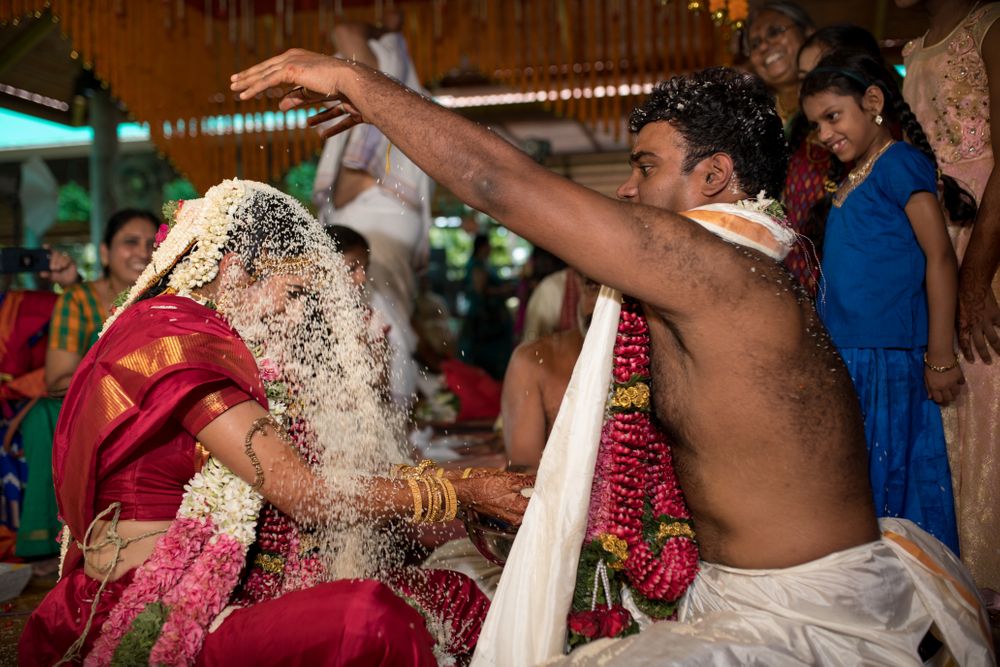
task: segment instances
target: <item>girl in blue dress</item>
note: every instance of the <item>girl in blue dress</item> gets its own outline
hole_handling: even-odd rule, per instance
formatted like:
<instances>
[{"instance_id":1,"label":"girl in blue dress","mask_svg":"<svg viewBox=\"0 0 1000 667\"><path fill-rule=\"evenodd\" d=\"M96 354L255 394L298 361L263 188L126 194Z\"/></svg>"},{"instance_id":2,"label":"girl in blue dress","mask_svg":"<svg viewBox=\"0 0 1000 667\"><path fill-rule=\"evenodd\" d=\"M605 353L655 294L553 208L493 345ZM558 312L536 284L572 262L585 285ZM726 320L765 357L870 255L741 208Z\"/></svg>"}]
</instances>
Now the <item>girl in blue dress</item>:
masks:
<instances>
[{"instance_id":1,"label":"girl in blue dress","mask_svg":"<svg viewBox=\"0 0 1000 667\"><path fill-rule=\"evenodd\" d=\"M826 223L818 310L853 379L863 410L876 510L882 515L911 519L958 553L952 489L939 405L955 399L964 380L954 350L957 261L948 236L939 200L937 162L924 134L886 68L871 57L855 53L831 53L806 76L801 89L802 108L823 143L842 162L856 164L834 194ZM973 220L975 203L951 178L943 178L944 203L953 220ZM899 127L908 142L894 141L889 126Z\"/></svg>"}]
</instances>

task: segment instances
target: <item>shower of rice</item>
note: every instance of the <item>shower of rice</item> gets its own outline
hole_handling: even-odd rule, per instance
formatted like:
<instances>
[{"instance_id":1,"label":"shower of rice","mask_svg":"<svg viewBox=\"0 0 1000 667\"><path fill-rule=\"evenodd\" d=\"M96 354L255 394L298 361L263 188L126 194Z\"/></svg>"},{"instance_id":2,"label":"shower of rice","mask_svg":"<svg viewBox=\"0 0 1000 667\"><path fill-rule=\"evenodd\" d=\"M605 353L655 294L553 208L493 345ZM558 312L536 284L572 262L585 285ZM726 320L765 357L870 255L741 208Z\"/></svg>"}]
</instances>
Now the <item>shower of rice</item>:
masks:
<instances>
[{"instance_id":1,"label":"shower of rice","mask_svg":"<svg viewBox=\"0 0 1000 667\"><path fill-rule=\"evenodd\" d=\"M388 531L364 509L382 504L367 480L388 474L394 464L410 460L404 448L406 419L385 397L381 381L385 376L379 333L371 331L369 312L348 277L347 268L324 229L298 202L266 185L244 181L227 181L216 188L230 188L237 194L227 197L211 196L185 204L182 215L207 215L199 207L224 205L228 229L191 240L186 253L160 281L160 292L182 275L184 284L198 286L216 277L199 266L217 266L226 253L234 253L239 261L222 272L215 307L234 327L260 363L276 370L283 395L269 397L272 413L278 413L284 427L290 431L301 454L323 482L323 489L308 489L316 506L299 508L299 513L322 518L312 530L303 527L302 548L317 552L324 566L323 579L380 578L401 565L401 550L391 544ZM311 482L293 477L286 483L293 486ZM259 278L247 288L246 273ZM204 276L192 285L191 276ZM215 252L203 252L214 243Z\"/></svg>"}]
</instances>

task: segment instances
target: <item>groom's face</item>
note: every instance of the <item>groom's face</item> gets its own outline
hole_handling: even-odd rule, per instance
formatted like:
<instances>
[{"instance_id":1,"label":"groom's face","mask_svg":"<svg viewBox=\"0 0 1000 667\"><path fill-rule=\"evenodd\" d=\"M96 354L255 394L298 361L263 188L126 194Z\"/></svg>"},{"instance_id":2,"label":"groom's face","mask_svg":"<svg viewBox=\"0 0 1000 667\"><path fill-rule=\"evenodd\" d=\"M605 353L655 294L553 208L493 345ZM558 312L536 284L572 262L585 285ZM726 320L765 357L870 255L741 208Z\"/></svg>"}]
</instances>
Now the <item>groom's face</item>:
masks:
<instances>
[{"instance_id":1,"label":"groom's face","mask_svg":"<svg viewBox=\"0 0 1000 667\"><path fill-rule=\"evenodd\" d=\"M636 136L630 158L631 173L627 181L620 186L616 193L620 200L643 204L674 211L684 211L700 204L697 200L699 168L688 174L681 172L686 156L686 148L682 136L667 122L659 121L646 124Z\"/></svg>"}]
</instances>

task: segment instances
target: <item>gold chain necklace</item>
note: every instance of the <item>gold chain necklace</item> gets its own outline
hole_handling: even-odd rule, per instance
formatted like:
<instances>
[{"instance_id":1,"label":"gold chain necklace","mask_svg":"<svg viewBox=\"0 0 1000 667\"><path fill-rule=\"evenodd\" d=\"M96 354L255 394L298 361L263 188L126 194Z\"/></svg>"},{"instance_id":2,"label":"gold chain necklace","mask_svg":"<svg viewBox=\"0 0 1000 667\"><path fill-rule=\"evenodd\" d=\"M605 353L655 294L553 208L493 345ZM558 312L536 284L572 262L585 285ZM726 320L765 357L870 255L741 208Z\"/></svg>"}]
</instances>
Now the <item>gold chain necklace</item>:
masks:
<instances>
[{"instance_id":1,"label":"gold chain necklace","mask_svg":"<svg viewBox=\"0 0 1000 667\"><path fill-rule=\"evenodd\" d=\"M833 200L834 207L840 207L846 199L848 195L866 179L870 173L875 163L895 141L890 138L881 148L862 165L853 169L848 173L847 178L841 185Z\"/></svg>"}]
</instances>

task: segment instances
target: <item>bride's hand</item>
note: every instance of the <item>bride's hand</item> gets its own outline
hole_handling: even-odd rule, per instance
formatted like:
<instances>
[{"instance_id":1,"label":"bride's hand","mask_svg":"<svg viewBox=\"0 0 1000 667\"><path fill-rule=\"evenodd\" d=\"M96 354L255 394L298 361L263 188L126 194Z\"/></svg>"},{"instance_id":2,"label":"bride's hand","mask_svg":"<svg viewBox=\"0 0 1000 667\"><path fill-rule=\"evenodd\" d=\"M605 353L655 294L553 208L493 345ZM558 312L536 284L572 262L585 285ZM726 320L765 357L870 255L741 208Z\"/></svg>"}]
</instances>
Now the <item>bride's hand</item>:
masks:
<instances>
[{"instance_id":1,"label":"bride's hand","mask_svg":"<svg viewBox=\"0 0 1000 667\"><path fill-rule=\"evenodd\" d=\"M534 476L502 472L498 472L491 474L481 474L464 479L454 479L453 483L460 506L490 516L498 518L514 525L520 525L529 499L521 490L532 488L535 480Z\"/></svg>"}]
</instances>

